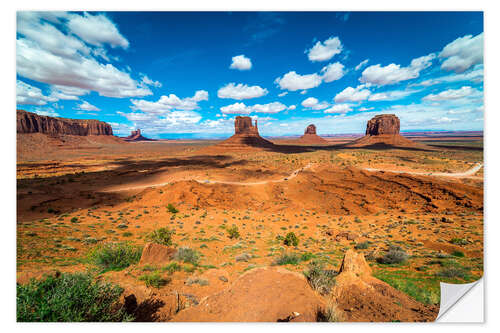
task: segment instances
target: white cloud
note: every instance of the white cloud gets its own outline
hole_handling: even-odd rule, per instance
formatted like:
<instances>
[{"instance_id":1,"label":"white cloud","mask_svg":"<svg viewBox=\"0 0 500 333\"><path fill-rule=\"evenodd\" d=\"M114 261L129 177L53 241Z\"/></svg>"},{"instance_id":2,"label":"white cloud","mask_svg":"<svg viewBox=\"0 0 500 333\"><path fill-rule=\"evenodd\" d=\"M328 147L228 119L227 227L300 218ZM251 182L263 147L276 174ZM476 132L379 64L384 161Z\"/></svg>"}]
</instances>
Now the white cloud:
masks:
<instances>
[{"instance_id":1,"label":"white cloud","mask_svg":"<svg viewBox=\"0 0 500 333\"><path fill-rule=\"evenodd\" d=\"M229 83L223 87L218 90L218 98L226 98L239 100L255 98L263 96L268 94L268 90L259 86L249 86L245 84L241 84Z\"/></svg>"},{"instance_id":2,"label":"white cloud","mask_svg":"<svg viewBox=\"0 0 500 333\"><path fill-rule=\"evenodd\" d=\"M366 65L369 61L369 59L366 59L362 61L355 67L356 72L358 70L359 70L365 66L366 66Z\"/></svg>"},{"instance_id":3,"label":"white cloud","mask_svg":"<svg viewBox=\"0 0 500 333\"><path fill-rule=\"evenodd\" d=\"M151 95L151 91L146 87L141 86L138 82L131 78L129 73L121 71L111 64L101 64L93 56L93 49L72 35L63 33L70 28L66 25L78 15L84 20L88 20L90 15L84 17L78 14L56 13L50 14L37 12L33 13L19 12L17 27L19 34L16 44L16 65L18 75L32 80L54 85L78 88L98 92L101 96L114 97L129 97ZM119 41L111 38L113 31L105 31L105 24L99 32L102 44L107 43L112 46L120 45ZM59 28L46 22L41 18L58 23ZM91 40L90 32L87 36ZM122 40L121 46L125 45Z\"/></svg>"},{"instance_id":4,"label":"white cloud","mask_svg":"<svg viewBox=\"0 0 500 333\"><path fill-rule=\"evenodd\" d=\"M283 90L295 91L299 90L303 90L318 87L322 82L322 77L316 73L303 75L298 74L294 71L290 71L282 77L278 77L275 81L279 86Z\"/></svg>"},{"instance_id":5,"label":"white cloud","mask_svg":"<svg viewBox=\"0 0 500 333\"><path fill-rule=\"evenodd\" d=\"M290 107L289 105L287 109L290 110L295 110L296 109L296 105L290 105Z\"/></svg>"},{"instance_id":6,"label":"white cloud","mask_svg":"<svg viewBox=\"0 0 500 333\"><path fill-rule=\"evenodd\" d=\"M51 87L51 94L50 96L55 98L59 100L78 100L80 95L81 96L89 93L89 90L82 89L73 87L70 87L60 86L55 85Z\"/></svg>"},{"instance_id":7,"label":"white cloud","mask_svg":"<svg viewBox=\"0 0 500 333\"><path fill-rule=\"evenodd\" d=\"M346 103L342 104L336 104L329 108L324 111L324 113L345 113L351 111L352 111L352 107L348 104L344 104Z\"/></svg>"},{"instance_id":8,"label":"white cloud","mask_svg":"<svg viewBox=\"0 0 500 333\"><path fill-rule=\"evenodd\" d=\"M162 86L161 82L150 79L147 75L143 75L142 78L141 82L145 85L153 86L158 88L162 87Z\"/></svg>"},{"instance_id":9,"label":"white cloud","mask_svg":"<svg viewBox=\"0 0 500 333\"><path fill-rule=\"evenodd\" d=\"M86 111L100 111L100 109L95 106L91 104L86 101L82 101L82 103L77 106L78 109Z\"/></svg>"},{"instance_id":10,"label":"white cloud","mask_svg":"<svg viewBox=\"0 0 500 333\"><path fill-rule=\"evenodd\" d=\"M125 49L129 47L129 41L120 34L115 24L102 14L92 15L88 13L84 13L83 15L73 14L69 15L69 21L67 25L70 31L86 42L93 45L100 46L107 44L111 45L113 47L121 47Z\"/></svg>"},{"instance_id":11,"label":"white cloud","mask_svg":"<svg viewBox=\"0 0 500 333\"><path fill-rule=\"evenodd\" d=\"M283 92L277 95L280 97L282 97L288 94L288 92L286 91L284 92Z\"/></svg>"},{"instance_id":12,"label":"white cloud","mask_svg":"<svg viewBox=\"0 0 500 333\"><path fill-rule=\"evenodd\" d=\"M362 107L358 109L358 110L362 112L367 111L369 111L375 109L374 107Z\"/></svg>"},{"instance_id":13,"label":"white cloud","mask_svg":"<svg viewBox=\"0 0 500 333\"><path fill-rule=\"evenodd\" d=\"M438 94L430 94L421 99L423 100L430 101L437 101L450 100L459 99L480 93L477 89L472 88L469 86L465 86L458 89L450 89L443 91Z\"/></svg>"},{"instance_id":14,"label":"white cloud","mask_svg":"<svg viewBox=\"0 0 500 333\"><path fill-rule=\"evenodd\" d=\"M371 92L367 89L365 89L366 85L359 85L359 86L355 88L351 87L347 87L341 92L336 95L334 99L337 103L341 102L345 102L349 101L353 102L357 102L365 100L370 96Z\"/></svg>"},{"instance_id":15,"label":"white cloud","mask_svg":"<svg viewBox=\"0 0 500 333\"><path fill-rule=\"evenodd\" d=\"M305 95L307 92L307 90L302 90L300 93L300 94Z\"/></svg>"},{"instance_id":16,"label":"white cloud","mask_svg":"<svg viewBox=\"0 0 500 333\"><path fill-rule=\"evenodd\" d=\"M383 67L379 64L370 66L363 71L360 80L363 83L368 83L380 86L392 84L411 79L417 78L422 70L429 67L432 63L432 61L435 57L435 54L430 54L428 55L413 59L408 67L402 67L399 65L393 63Z\"/></svg>"},{"instance_id":17,"label":"white cloud","mask_svg":"<svg viewBox=\"0 0 500 333\"><path fill-rule=\"evenodd\" d=\"M306 108L314 110L319 110L327 108L331 105L330 104L326 102L319 102L318 99L317 99L313 97L310 97L302 101L301 105Z\"/></svg>"},{"instance_id":18,"label":"white cloud","mask_svg":"<svg viewBox=\"0 0 500 333\"><path fill-rule=\"evenodd\" d=\"M457 73L462 73L474 65L483 63L483 32L473 37L472 35L468 35L458 38L445 46L439 54L439 57L445 59L441 66L442 69L450 71L454 71Z\"/></svg>"},{"instance_id":19,"label":"white cloud","mask_svg":"<svg viewBox=\"0 0 500 333\"><path fill-rule=\"evenodd\" d=\"M417 86L429 86L438 84L443 83L447 83L465 81L470 81L474 83L479 83L483 81L484 76L484 72L483 65L477 65L470 71L465 73L457 74L453 74L449 75L426 80L412 85Z\"/></svg>"},{"instance_id":20,"label":"white cloud","mask_svg":"<svg viewBox=\"0 0 500 333\"><path fill-rule=\"evenodd\" d=\"M343 77L345 73L344 70L344 65L338 62L334 63L332 63L322 68L321 72L323 76L322 77L323 81L327 83L330 82L337 80Z\"/></svg>"},{"instance_id":21,"label":"white cloud","mask_svg":"<svg viewBox=\"0 0 500 333\"><path fill-rule=\"evenodd\" d=\"M232 58L232 62L230 66L231 69L245 70L249 70L252 68L252 64L251 60L244 55L238 55L233 57Z\"/></svg>"},{"instance_id":22,"label":"white cloud","mask_svg":"<svg viewBox=\"0 0 500 333\"><path fill-rule=\"evenodd\" d=\"M133 105L131 108L134 110L140 110L147 113L151 113L158 114L167 113L173 110L181 110L190 111L194 110L199 109L198 103L201 101L208 101L208 92L204 90L198 90L193 97L189 97L181 99L174 94L166 95L161 96L157 102L153 102L144 100L138 100L132 99L131 101Z\"/></svg>"},{"instance_id":23,"label":"white cloud","mask_svg":"<svg viewBox=\"0 0 500 333\"><path fill-rule=\"evenodd\" d=\"M341 53L343 47L341 42L338 37L333 37L333 36L323 42L319 41L310 49L305 51L308 56L309 60L314 62L317 61L325 61L330 59L337 54Z\"/></svg>"},{"instance_id":24,"label":"white cloud","mask_svg":"<svg viewBox=\"0 0 500 333\"><path fill-rule=\"evenodd\" d=\"M42 116L59 117L60 115L51 108L47 108L49 109L36 109L32 111L37 114Z\"/></svg>"},{"instance_id":25,"label":"white cloud","mask_svg":"<svg viewBox=\"0 0 500 333\"><path fill-rule=\"evenodd\" d=\"M30 85L22 81L17 80L16 85L16 100L17 104L22 105L39 105L37 106L45 105L49 102L56 102L58 99L51 96L45 96L42 91L38 88Z\"/></svg>"},{"instance_id":26,"label":"white cloud","mask_svg":"<svg viewBox=\"0 0 500 333\"><path fill-rule=\"evenodd\" d=\"M265 104L257 104L250 106L248 106L240 102L238 102L233 104L222 107L220 109L223 114L249 114L253 112L264 113L277 113L287 109L287 106L279 102L273 102Z\"/></svg>"}]
</instances>

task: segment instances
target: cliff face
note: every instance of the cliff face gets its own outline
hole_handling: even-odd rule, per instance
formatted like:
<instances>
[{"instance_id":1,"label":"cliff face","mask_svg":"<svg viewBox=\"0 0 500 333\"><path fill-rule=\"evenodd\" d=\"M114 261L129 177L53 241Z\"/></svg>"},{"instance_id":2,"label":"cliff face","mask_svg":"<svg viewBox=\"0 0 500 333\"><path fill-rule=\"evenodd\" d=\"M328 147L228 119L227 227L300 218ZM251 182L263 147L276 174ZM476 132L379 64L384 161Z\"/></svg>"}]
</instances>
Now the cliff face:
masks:
<instances>
[{"instance_id":1,"label":"cliff face","mask_svg":"<svg viewBox=\"0 0 500 333\"><path fill-rule=\"evenodd\" d=\"M17 133L42 133L54 136L61 135L75 135L79 136L98 135L104 135L113 136L112 126L102 121L94 120L85 120L75 119L57 118L37 115L37 114L21 110L17 110Z\"/></svg>"},{"instance_id":2,"label":"cliff face","mask_svg":"<svg viewBox=\"0 0 500 333\"><path fill-rule=\"evenodd\" d=\"M396 115L392 114L384 114L382 115L378 115L369 120L367 124L366 135L377 135L390 134L394 135L399 134L400 130L400 120Z\"/></svg>"},{"instance_id":3,"label":"cliff face","mask_svg":"<svg viewBox=\"0 0 500 333\"><path fill-rule=\"evenodd\" d=\"M252 123L252 119L249 117L236 116L235 119L235 134L248 134L259 135L257 125L257 121L256 121L254 126Z\"/></svg>"}]
</instances>

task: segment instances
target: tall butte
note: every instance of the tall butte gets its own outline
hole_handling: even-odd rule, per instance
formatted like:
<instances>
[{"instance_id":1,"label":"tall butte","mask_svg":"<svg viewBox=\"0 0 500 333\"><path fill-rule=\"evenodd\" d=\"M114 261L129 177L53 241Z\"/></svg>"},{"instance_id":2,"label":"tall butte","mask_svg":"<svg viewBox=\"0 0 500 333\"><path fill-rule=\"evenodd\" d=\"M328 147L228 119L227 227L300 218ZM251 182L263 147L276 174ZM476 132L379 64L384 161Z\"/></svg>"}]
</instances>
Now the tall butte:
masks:
<instances>
[{"instance_id":1,"label":"tall butte","mask_svg":"<svg viewBox=\"0 0 500 333\"><path fill-rule=\"evenodd\" d=\"M214 146L227 149L234 149L238 150L252 148L268 148L275 147L273 143L265 139L260 136L258 131L257 120L255 120L255 124L252 123L252 119L249 117L235 116L235 134L229 138Z\"/></svg>"},{"instance_id":2,"label":"tall butte","mask_svg":"<svg viewBox=\"0 0 500 333\"><path fill-rule=\"evenodd\" d=\"M382 114L381 115L377 115L368 121L366 129L365 136L352 142L347 144L346 146L351 147L382 146L409 147L426 148L426 146L408 139L400 135L400 120L395 114Z\"/></svg>"},{"instance_id":3,"label":"tall butte","mask_svg":"<svg viewBox=\"0 0 500 333\"><path fill-rule=\"evenodd\" d=\"M329 144L327 143L329 142L317 135L316 130L316 126L313 124L309 124L311 125L308 125L304 132L304 135L300 138L298 139L299 143L310 144Z\"/></svg>"}]
</instances>

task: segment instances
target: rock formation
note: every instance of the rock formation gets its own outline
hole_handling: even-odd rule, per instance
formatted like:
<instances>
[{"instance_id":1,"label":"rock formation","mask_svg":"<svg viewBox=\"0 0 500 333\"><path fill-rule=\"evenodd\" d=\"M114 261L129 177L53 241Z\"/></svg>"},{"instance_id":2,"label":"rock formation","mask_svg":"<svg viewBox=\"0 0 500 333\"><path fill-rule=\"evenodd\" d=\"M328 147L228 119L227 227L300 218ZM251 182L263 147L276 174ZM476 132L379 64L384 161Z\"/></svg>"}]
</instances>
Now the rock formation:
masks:
<instances>
[{"instance_id":1,"label":"rock formation","mask_svg":"<svg viewBox=\"0 0 500 333\"><path fill-rule=\"evenodd\" d=\"M94 120L70 119L62 118L56 118L47 116L43 116L22 110L17 110L17 133L40 133L47 134L51 136L68 135L84 136L97 135L113 136L112 126L102 121Z\"/></svg>"},{"instance_id":2,"label":"rock formation","mask_svg":"<svg viewBox=\"0 0 500 333\"><path fill-rule=\"evenodd\" d=\"M299 143L308 144L326 144L329 142L327 141L316 134L316 126L313 124L309 124L311 125L308 125L305 131L303 136L299 139Z\"/></svg>"},{"instance_id":3,"label":"rock formation","mask_svg":"<svg viewBox=\"0 0 500 333\"><path fill-rule=\"evenodd\" d=\"M236 116L235 121L235 134L229 138L220 143L212 148L216 148L233 149L238 150L252 148L268 148L275 147L273 143L265 139L260 136L258 131L257 120L252 125L252 119L249 117Z\"/></svg>"},{"instance_id":4,"label":"rock formation","mask_svg":"<svg viewBox=\"0 0 500 333\"><path fill-rule=\"evenodd\" d=\"M394 135L399 134L400 130L400 120L396 115L392 114L384 114L380 115L376 115L373 119L369 120L367 124L366 135L376 135L389 134Z\"/></svg>"},{"instance_id":5,"label":"rock formation","mask_svg":"<svg viewBox=\"0 0 500 333\"><path fill-rule=\"evenodd\" d=\"M135 131L131 131L131 135L128 135L130 136L124 138L125 141L156 141L156 140L144 137L145 136L142 136L140 128Z\"/></svg>"},{"instance_id":6,"label":"rock formation","mask_svg":"<svg viewBox=\"0 0 500 333\"><path fill-rule=\"evenodd\" d=\"M426 145L415 142L400 135L400 120L395 114L381 114L374 117L367 122L366 135L346 145L348 147L364 147L371 146L375 147L380 146L409 147L424 149L430 149Z\"/></svg>"}]
</instances>

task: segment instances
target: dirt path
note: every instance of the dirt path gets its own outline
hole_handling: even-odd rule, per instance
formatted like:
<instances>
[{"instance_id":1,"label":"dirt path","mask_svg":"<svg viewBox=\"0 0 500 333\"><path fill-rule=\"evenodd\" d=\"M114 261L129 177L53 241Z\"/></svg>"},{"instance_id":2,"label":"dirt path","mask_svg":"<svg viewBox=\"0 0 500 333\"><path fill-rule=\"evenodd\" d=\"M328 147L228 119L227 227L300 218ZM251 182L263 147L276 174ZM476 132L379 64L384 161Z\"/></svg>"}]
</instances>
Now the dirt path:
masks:
<instances>
[{"instance_id":1,"label":"dirt path","mask_svg":"<svg viewBox=\"0 0 500 333\"><path fill-rule=\"evenodd\" d=\"M256 182L241 182L225 181L211 180L189 179L182 179L185 180L193 180L199 183L204 184L223 184L234 185L249 186L262 185L270 183L276 183L286 181L295 178L300 172L310 168L312 165L311 163L307 164L307 165L292 172L289 176L274 180L268 180ZM118 187L102 191L103 192L115 192L133 190L147 188L151 187L168 185L173 182L164 182L162 183L155 183L145 184L134 186Z\"/></svg>"},{"instance_id":2,"label":"dirt path","mask_svg":"<svg viewBox=\"0 0 500 333\"><path fill-rule=\"evenodd\" d=\"M477 172L483 167L483 163L478 163L473 167L465 172L447 173L420 172L403 171L395 170L378 169L370 168L364 168L364 170L375 172L381 171L395 173L408 174L413 175L436 176L441 177L464 178L473 176Z\"/></svg>"}]
</instances>

